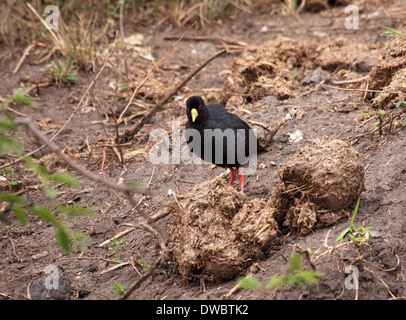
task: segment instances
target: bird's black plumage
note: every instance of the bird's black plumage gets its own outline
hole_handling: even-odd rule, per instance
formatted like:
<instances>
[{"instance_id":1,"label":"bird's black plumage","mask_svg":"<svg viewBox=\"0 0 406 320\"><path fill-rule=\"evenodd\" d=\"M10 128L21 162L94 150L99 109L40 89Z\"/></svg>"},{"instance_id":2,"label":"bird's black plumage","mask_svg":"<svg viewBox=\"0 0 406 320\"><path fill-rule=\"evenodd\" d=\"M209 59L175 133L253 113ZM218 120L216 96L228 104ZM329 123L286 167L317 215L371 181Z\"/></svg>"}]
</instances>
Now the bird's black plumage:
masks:
<instances>
[{"instance_id":1,"label":"bird's black plumage","mask_svg":"<svg viewBox=\"0 0 406 320\"><path fill-rule=\"evenodd\" d=\"M186 102L186 112L188 119L186 126L186 138L189 148L194 154L207 161L222 167L230 168L232 175L230 185L233 181L235 176L235 172L234 168L238 169L247 163L250 157L255 153L259 153L266 150L260 146L255 135L249 125L237 116L228 112L221 104L210 104L206 106L202 98L198 96L192 96ZM240 171L240 181L244 179Z\"/></svg>"}]
</instances>

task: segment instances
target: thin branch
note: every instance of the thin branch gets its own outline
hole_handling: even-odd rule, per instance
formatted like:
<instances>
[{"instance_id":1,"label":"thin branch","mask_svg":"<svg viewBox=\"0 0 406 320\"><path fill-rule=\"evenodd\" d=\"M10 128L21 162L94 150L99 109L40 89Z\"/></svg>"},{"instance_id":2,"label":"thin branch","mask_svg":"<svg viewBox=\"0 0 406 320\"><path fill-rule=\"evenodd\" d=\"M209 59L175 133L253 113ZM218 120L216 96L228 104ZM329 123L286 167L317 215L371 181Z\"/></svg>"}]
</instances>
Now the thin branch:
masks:
<instances>
[{"instance_id":1,"label":"thin branch","mask_svg":"<svg viewBox=\"0 0 406 320\"><path fill-rule=\"evenodd\" d=\"M158 213L155 215L147 219L146 222L135 225L129 224L125 225L131 227L119 233L118 233L111 238L107 240L100 244L99 243L99 247L102 247L108 245L114 239L118 239L123 236L126 235L139 228L145 228L145 225L148 224L150 225L163 218L170 214L170 210L162 210L162 212Z\"/></svg>"},{"instance_id":2,"label":"thin branch","mask_svg":"<svg viewBox=\"0 0 406 320\"><path fill-rule=\"evenodd\" d=\"M234 45L246 47L247 45L247 43L242 41L238 41L219 37L209 36L188 36L183 38L185 39L183 40L200 41L214 41L222 43L234 44ZM174 36L165 36L164 39L169 40L173 40L177 38Z\"/></svg>"},{"instance_id":3,"label":"thin branch","mask_svg":"<svg viewBox=\"0 0 406 320\"><path fill-rule=\"evenodd\" d=\"M142 192L144 191L142 187L138 186L137 187L133 187L123 184L118 184L101 176L90 171L85 168L79 164L66 154L52 141L34 124L30 118L26 117L21 117L23 118L18 118L14 121L16 125L24 125L43 143L51 149L51 151L55 153L74 169L82 174L89 179L95 182L102 183L111 188L116 190L121 191L128 193L135 191Z\"/></svg>"},{"instance_id":4,"label":"thin branch","mask_svg":"<svg viewBox=\"0 0 406 320\"><path fill-rule=\"evenodd\" d=\"M140 278L132 284L128 290L127 290L125 295L119 298L119 300L126 300L131 294L134 290L135 290L144 282L150 277L159 266L161 263L162 259L160 256L154 263L151 267L150 265L148 272L146 273Z\"/></svg>"},{"instance_id":5,"label":"thin branch","mask_svg":"<svg viewBox=\"0 0 406 320\"><path fill-rule=\"evenodd\" d=\"M190 80L202 69L209 63L216 58L227 52L228 50L224 49L217 52L212 55L202 63L194 70L173 90L168 94L152 108L148 111L134 127L130 130L125 133L123 137L128 141L132 139L136 133L137 134L141 130L143 126L151 120L157 112L161 110L164 105L175 95L176 95L181 88Z\"/></svg>"},{"instance_id":6,"label":"thin branch","mask_svg":"<svg viewBox=\"0 0 406 320\"><path fill-rule=\"evenodd\" d=\"M113 108L109 107L113 117L113 119L115 123L114 127L116 136L115 137L114 139L119 153L119 159L120 163L124 166L124 158L120 142L119 135L118 127L118 123L116 115L112 109ZM114 148L116 146L113 146L113 150Z\"/></svg>"},{"instance_id":7,"label":"thin branch","mask_svg":"<svg viewBox=\"0 0 406 320\"><path fill-rule=\"evenodd\" d=\"M125 0L123 0L120 7L119 19L120 33L123 40L125 39L124 32L123 22L124 18L124 12Z\"/></svg>"},{"instance_id":8,"label":"thin branch","mask_svg":"<svg viewBox=\"0 0 406 320\"><path fill-rule=\"evenodd\" d=\"M128 103L120 115L120 116L117 121L120 124L122 121L122 119L127 110L130 106L135 96L138 92L139 90L144 84L148 79L153 70L165 60L167 55L171 52L176 45L182 40L187 33L194 25L193 23L188 29L186 29L179 39L174 43L170 45L170 46L159 61L152 66L145 77L141 82L136 88L133 93Z\"/></svg>"},{"instance_id":9,"label":"thin branch","mask_svg":"<svg viewBox=\"0 0 406 320\"><path fill-rule=\"evenodd\" d=\"M369 75L367 75L359 78L343 80L331 80L330 82L335 85L350 84L362 82L368 79L369 79Z\"/></svg>"},{"instance_id":10,"label":"thin branch","mask_svg":"<svg viewBox=\"0 0 406 320\"><path fill-rule=\"evenodd\" d=\"M112 49L111 50L102 67L98 73L88 87L82 96L80 100L74 110L70 116L61 128L50 138L48 138L52 141L53 141L67 125L71 120L76 113L79 108L82 104L84 98L101 74L105 67L114 50L116 43L117 38L117 34L116 32L115 38ZM20 158L13 161L0 166L0 169L13 165L17 163L34 154L43 149L46 145L47 144L43 144L43 145L36 149L21 157Z\"/></svg>"},{"instance_id":11,"label":"thin branch","mask_svg":"<svg viewBox=\"0 0 406 320\"><path fill-rule=\"evenodd\" d=\"M7 44L8 42L7 37L5 36L3 28L4 24L3 24L6 20L10 12L12 7L16 1L17 0L9 0L6 8L0 15L0 32L5 43Z\"/></svg>"},{"instance_id":12,"label":"thin branch","mask_svg":"<svg viewBox=\"0 0 406 320\"><path fill-rule=\"evenodd\" d=\"M356 91L360 92L379 93L386 93L402 95L406 95L406 93L404 92L389 91L381 90L363 89L357 89L343 88L331 86L323 84L322 86L328 88L343 91Z\"/></svg>"},{"instance_id":13,"label":"thin branch","mask_svg":"<svg viewBox=\"0 0 406 320\"><path fill-rule=\"evenodd\" d=\"M32 49L36 46L36 42L34 42L31 44L25 49L23 54L18 63L13 71L13 74L16 74L20 68L23 63L25 59L29 54Z\"/></svg>"}]
</instances>

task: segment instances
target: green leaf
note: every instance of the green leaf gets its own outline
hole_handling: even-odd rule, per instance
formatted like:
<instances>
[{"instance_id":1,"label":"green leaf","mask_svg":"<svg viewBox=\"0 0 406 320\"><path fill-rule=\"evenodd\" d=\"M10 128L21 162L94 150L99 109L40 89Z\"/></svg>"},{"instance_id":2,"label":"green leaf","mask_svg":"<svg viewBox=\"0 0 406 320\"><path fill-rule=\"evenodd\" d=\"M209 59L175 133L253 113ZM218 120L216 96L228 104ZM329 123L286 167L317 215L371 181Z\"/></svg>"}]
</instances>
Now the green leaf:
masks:
<instances>
[{"instance_id":1,"label":"green leaf","mask_svg":"<svg viewBox=\"0 0 406 320\"><path fill-rule=\"evenodd\" d=\"M284 285L284 280L279 277L274 275L269 280L266 287L268 288L275 289L276 289Z\"/></svg>"},{"instance_id":2,"label":"green leaf","mask_svg":"<svg viewBox=\"0 0 406 320\"><path fill-rule=\"evenodd\" d=\"M307 270L303 270L291 276L289 276L286 280L286 284L293 285L297 285L301 287L302 286L306 284L307 285L313 285L318 283L318 278L322 276L323 272L319 271Z\"/></svg>"},{"instance_id":3,"label":"green leaf","mask_svg":"<svg viewBox=\"0 0 406 320\"><path fill-rule=\"evenodd\" d=\"M296 253L290 257L290 265L288 271L289 272L293 273L294 272L303 270L302 263L302 256L300 253Z\"/></svg>"},{"instance_id":4,"label":"green leaf","mask_svg":"<svg viewBox=\"0 0 406 320\"><path fill-rule=\"evenodd\" d=\"M30 96L26 95L24 89L15 89L17 90L13 90L13 94L11 98L12 101L18 103L31 106L34 107L38 107L38 103L31 98Z\"/></svg>"},{"instance_id":5,"label":"green leaf","mask_svg":"<svg viewBox=\"0 0 406 320\"><path fill-rule=\"evenodd\" d=\"M13 123L10 121L3 118L0 118L0 131L14 131L14 132L18 131L18 127Z\"/></svg>"},{"instance_id":6,"label":"green leaf","mask_svg":"<svg viewBox=\"0 0 406 320\"><path fill-rule=\"evenodd\" d=\"M63 183L73 187L80 187L81 185L80 181L75 177L71 174L66 172L55 172L51 177L51 178L54 182Z\"/></svg>"},{"instance_id":7,"label":"green leaf","mask_svg":"<svg viewBox=\"0 0 406 320\"><path fill-rule=\"evenodd\" d=\"M15 195L8 193L1 193L0 196L0 202L5 201L15 204L14 203L22 204L24 203L24 199L21 196Z\"/></svg>"},{"instance_id":8,"label":"green leaf","mask_svg":"<svg viewBox=\"0 0 406 320\"><path fill-rule=\"evenodd\" d=\"M120 284L116 283L115 283L111 290L106 291L111 294L113 294L114 297L125 296L127 293Z\"/></svg>"},{"instance_id":9,"label":"green leaf","mask_svg":"<svg viewBox=\"0 0 406 320\"><path fill-rule=\"evenodd\" d=\"M59 193L55 190L54 190L48 186L46 184L44 180L43 182L44 184L43 189L46 196L51 199L56 199L56 198L58 194Z\"/></svg>"},{"instance_id":10,"label":"green leaf","mask_svg":"<svg viewBox=\"0 0 406 320\"><path fill-rule=\"evenodd\" d=\"M17 180L13 181L10 181L9 184L12 185L16 185L21 184L25 181L23 180Z\"/></svg>"},{"instance_id":11,"label":"green leaf","mask_svg":"<svg viewBox=\"0 0 406 320\"><path fill-rule=\"evenodd\" d=\"M49 172L47 168L43 165L39 165L34 162L33 163L33 168L36 173L41 177L45 177L48 178L49 174Z\"/></svg>"},{"instance_id":12,"label":"green leaf","mask_svg":"<svg viewBox=\"0 0 406 320\"><path fill-rule=\"evenodd\" d=\"M406 108L406 101L399 101L395 103L394 104L396 108L402 108L404 108L402 109Z\"/></svg>"},{"instance_id":13,"label":"green leaf","mask_svg":"<svg viewBox=\"0 0 406 320\"><path fill-rule=\"evenodd\" d=\"M12 205L10 209L14 214L21 224L21 225L25 226L27 221L27 217L26 210L22 207L19 205Z\"/></svg>"},{"instance_id":14,"label":"green leaf","mask_svg":"<svg viewBox=\"0 0 406 320\"><path fill-rule=\"evenodd\" d=\"M127 88L129 86L125 83L121 84L118 86L119 91L120 90L122 90Z\"/></svg>"},{"instance_id":15,"label":"green leaf","mask_svg":"<svg viewBox=\"0 0 406 320\"><path fill-rule=\"evenodd\" d=\"M359 208L360 198L359 196L358 198L355 209L354 209L350 222L350 226L348 227L352 230L354 227L354 221Z\"/></svg>"},{"instance_id":16,"label":"green leaf","mask_svg":"<svg viewBox=\"0 0 406 320\"><path fill-rule=\"evenodd\" d=\"M403 37L406 38L406 35L392 28L384 26L383 28L387 30L379 35L384 36L385 36L387 40L391 39L394 35L398 35Z\"/></svg>"},{"instance_id":17,"label":"green leaf","mask_svg":"<svg viewBox=\"0 0 406 320\"><path fill-rule=\"evenodd\" d=\"M89 246L91 242L91 238L87 235L77 230L71 230L71 237L74 244L78 246L81 251L82 252L86 254L89 250Z\"/></svg>"},{"instance_id":18,"label":"green leaf","mask_svg":"<svg viewBox=\"0 0 406 320\"><path fill-rule=\"evenodd\" d=\"M1 134L0 135L0 155L5 153L15 151L13 152L18 152L22 150L22 148L21 144L14 139L5 135Z\"/></svg>"},{"instance_id":19,"label":"green leaf","mask_svg":"<svg viewBox=\"0 0 406 320\"><path fill-rule=\"evenodd\" d=\"M47 207L35 206L30 208L31 212L42 219L50 223L54 226L58 228L58 229L61 228L61 224L56 218L52 212L50 208Z\"/></svg>"},{"instance_id":20,"label":"green leaf","mask_svg":"<svg viewBox=\"0 0 406 320\"><path fill-rule=\"evenodd\" d=\"M239 288L241 289L260 290L264 288L264 286L261 282L256 279L252 277L244 277L246 278L241 278L239 281Z\"/></svg>"},{"instance_id":21,"label":"green leaf","mask_svg":"<svg viewBox=\"0 0 406 320\"><path fill-rule=\"evenodd\" d=\"M341 240L350 230L350 228L348 227L342 231L337 237L335 240L335 242L337 242Z\"/></svg>"},{"instance_id":22,"label":"green leaf","mask_svg":"<svg viewBox=\"0 0 406 320\"><path fill-rule=\"evenodd\" d=\"M59 228L56 236L57 238L57 240L60 246L64 252L66 254L70 254L71 251L70 240L67 232L63 227Z\"/></svg>"},{"instance_id":23,"label":"green leaf","mask_svg":"<svg viewBox=\"0 0 406 320\"><path fill-rule=\"evenodd\" d=\"M143 184L135 181L125 181L125 184L130 187L136 189L141 189L145 187Z\"/></svg>"}]
</instances>

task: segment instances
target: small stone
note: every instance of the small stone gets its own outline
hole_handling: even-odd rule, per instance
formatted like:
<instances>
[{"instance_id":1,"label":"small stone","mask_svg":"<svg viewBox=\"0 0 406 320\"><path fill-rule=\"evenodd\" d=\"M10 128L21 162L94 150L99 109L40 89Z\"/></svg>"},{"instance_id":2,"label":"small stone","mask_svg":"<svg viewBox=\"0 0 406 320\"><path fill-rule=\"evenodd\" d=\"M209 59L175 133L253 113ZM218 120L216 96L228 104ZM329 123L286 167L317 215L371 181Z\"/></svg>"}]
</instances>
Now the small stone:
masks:
<instances>
[{"instance_id":1,"label":"small stone","mask_svg":"<svg viewBox=\"0 0 406 320\"><path fill-rule=\"evenodd\" d=\"M315 69L308 72L302 82L302 85L317 84L323 81L323 80L326 81L330 78L330 75L326 72L325 72L320 66Z\"/></svg>"}]
</instances>

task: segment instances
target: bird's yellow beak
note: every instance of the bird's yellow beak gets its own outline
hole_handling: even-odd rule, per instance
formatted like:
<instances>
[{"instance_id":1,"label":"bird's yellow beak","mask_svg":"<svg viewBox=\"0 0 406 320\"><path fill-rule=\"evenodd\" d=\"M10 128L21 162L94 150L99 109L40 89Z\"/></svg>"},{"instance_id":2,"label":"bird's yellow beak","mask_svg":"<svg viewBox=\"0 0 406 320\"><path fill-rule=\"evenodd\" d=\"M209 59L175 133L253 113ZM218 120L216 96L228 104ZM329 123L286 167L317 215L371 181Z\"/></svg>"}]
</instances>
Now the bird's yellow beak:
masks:
<instances>
[{"instance_id":1,"label":"bird's yellow beak","mask_svg":"<svg viewBox=\"0 0 406 320\"><path fill-rule=\"evenodd\" d=\"M191 111L192 120L194 123L196 119L198 115L198 114L197 110L193 108Z\"/></svg>"}]
</instances>

